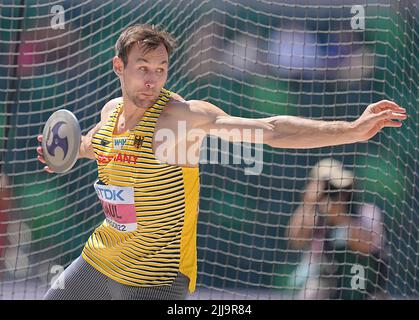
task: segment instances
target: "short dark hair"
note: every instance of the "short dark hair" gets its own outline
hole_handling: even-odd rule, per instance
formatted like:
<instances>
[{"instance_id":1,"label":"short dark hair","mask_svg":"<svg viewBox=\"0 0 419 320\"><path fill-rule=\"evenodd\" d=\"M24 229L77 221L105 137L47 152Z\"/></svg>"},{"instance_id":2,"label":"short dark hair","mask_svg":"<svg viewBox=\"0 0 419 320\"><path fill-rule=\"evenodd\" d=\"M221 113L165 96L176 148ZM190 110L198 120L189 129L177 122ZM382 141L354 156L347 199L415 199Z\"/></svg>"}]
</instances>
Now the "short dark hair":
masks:
<instances>
[{"instance_id":1,"label":"short dark hair","mask_svg":"<svg viewBox=\"0 0 419 320\"><path fill-rule=\"evenodd\" d=\"M116 55L122 60L125 67L128 62L128 55L130 50L135 43L139 43L145 47L146 52L152 50L156 49L159 45L164 44L169 56L176 45L176 41L172 35L159 27L153 25L143 24L135 24L123 30L116 43L115 46Z\"/></svg>"}]
</instances>

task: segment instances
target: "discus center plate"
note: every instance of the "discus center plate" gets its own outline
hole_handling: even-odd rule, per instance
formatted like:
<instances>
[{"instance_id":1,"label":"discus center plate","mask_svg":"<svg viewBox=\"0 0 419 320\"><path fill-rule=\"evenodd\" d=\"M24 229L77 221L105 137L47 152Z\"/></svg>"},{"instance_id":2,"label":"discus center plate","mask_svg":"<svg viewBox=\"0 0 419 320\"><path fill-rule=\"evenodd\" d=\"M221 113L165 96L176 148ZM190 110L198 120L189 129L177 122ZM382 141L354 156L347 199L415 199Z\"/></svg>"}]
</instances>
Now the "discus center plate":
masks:
<instances>
[{"instance_id":1,"label":"discus center plate","mask_svg":"<svg viewBox=\"0 0 419 320\"><path fill-rule=\"evenodd\" d=\"M80 126L77 119L73 113L67 110L63 109L53 113L47 121L44 127L42 146L44 158L47 164L53 172L62 173L71 169L77 160L80 146L81 134Z\"/></svg>"}]
</instances>

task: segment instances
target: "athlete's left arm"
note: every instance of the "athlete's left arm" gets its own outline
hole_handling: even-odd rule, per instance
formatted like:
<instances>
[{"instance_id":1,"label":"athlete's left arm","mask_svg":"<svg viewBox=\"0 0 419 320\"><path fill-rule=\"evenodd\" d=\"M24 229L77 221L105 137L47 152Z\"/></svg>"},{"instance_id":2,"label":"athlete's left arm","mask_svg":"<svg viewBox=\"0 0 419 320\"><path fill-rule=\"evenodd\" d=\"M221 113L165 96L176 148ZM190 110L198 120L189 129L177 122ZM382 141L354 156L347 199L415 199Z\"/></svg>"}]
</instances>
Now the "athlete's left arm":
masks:
<instances>
[{"instance_id":1,"label":"athlete's left arm","mask_svg":"<svg viewBox=\"0 0 419 320\"><path fill-rule=\"evenodd\" d=\"M370 104L359 118L353 122L339 121L328 121L314 120L292 116L279 116L257 119L244 118L231 116L213 104L203 101L194 100L188 102L195 119L199 119L201 128L205 129L206 133L231 141L241 141L263 143L278 148L312 148L345 144L353 143L370 139L385 127L401 127L401 122L393 120L406 120L405 109L400 107L396 103L386 100L382 100L376 103Z\"/></svg>"}]
</instances>

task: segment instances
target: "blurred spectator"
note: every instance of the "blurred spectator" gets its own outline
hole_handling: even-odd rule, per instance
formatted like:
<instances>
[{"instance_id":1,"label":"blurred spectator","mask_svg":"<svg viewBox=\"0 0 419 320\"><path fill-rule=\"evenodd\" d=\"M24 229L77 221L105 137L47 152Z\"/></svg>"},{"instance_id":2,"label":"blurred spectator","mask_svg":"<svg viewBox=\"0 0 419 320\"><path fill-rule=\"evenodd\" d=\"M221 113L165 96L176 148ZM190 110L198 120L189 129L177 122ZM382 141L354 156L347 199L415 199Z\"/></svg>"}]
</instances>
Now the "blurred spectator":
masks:
<instances>
[{"instance_id":1,"label":"blurred spectator","mask_svg":"<svg viewBox=\"0 0 419 320\"><path fill-rule=\"evenodd\" d=\"M380 209L372 204L355 205L353 197L354 177L352 172L344 169L342 163L336 160L330 158L319 161L312 169L302 204L297 208L291 219L288 228L291 248L304 250L304 258L294 274L296 281L300 280L302 289L298 298L303 299L349 299L386 298L383 290L384 282L387 278L385 266L384 233ZM358 275L365 280L355 281ZM363 273L358 273L361 268Z\"/></svg>"}]
</instances>

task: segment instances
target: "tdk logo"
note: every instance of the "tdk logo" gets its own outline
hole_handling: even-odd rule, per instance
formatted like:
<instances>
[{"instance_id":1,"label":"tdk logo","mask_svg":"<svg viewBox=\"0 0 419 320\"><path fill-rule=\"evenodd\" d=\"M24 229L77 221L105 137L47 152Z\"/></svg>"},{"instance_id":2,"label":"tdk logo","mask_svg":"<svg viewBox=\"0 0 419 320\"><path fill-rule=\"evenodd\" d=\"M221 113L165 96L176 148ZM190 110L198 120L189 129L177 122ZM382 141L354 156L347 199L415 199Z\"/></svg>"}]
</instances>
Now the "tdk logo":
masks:
<instances>
[{"instance_id":1,"label":"tdk logo","mask_svg":"<svg viewBox=\"0 0 419 320\"><path fill-rule=\"evenodd\" d=\"M99 186L97 186L97 190L101 198L110 201L124 201L126 200L122 197L122 193L125 191L123 190L111 190L103 188L102 188Z\"/></svg>"},{"instance_id":2,"label":"tdk logo","mask_svg":"<svg viewBox=\"0 0 419 320\"><path fill-rule=\"evenodd\" d=\"M105 185L101 183L98 179L94 184L95 191L100 200L108 203L117 205L120 204L135 204L134 188L131 186L124 186L126 187L111 185Z\"/></svg>"}]
</instances>

